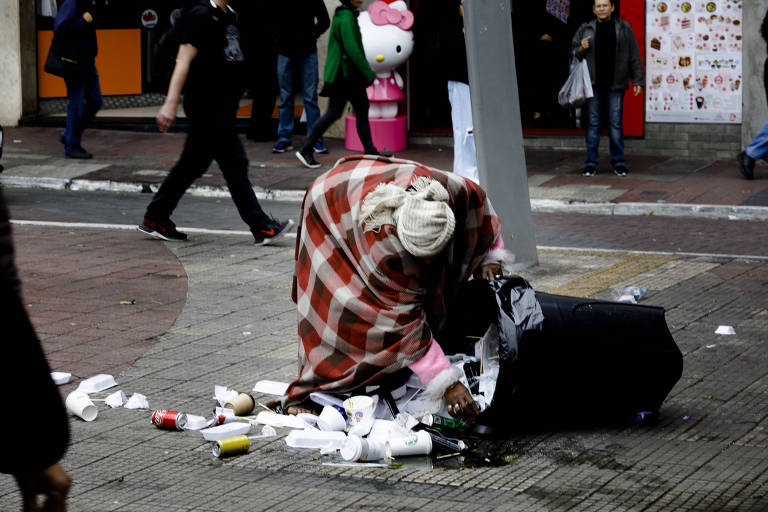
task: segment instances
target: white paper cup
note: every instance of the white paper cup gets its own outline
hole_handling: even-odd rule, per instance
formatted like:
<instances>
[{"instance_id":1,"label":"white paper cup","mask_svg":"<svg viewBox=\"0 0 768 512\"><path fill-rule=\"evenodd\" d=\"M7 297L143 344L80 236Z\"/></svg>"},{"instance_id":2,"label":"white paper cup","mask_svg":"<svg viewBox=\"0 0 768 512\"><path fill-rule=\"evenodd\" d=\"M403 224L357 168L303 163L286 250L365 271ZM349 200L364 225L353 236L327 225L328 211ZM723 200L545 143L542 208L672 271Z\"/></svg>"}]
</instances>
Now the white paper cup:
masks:
<instances>
[{"instance_id":1,"label":"white paper cup","mask_svg":"<svg viewBox=\"0 0 768 512\"><path fill-rule=\"evenodd\" d=\"M348 419L350 426L354 426L360 423L367 421L373 422L374 416L374 412L376 404L372 398L367 396L362 395L360 396L355 396L345 400L343 403L344 408L347 413Z\"/></svg>"},{"instance_id":2,"label":"white paper cup","mask_svg":"<svg viewBox=\"0 0 768 512\"><path fill-rule=\"evenodd\" d=\"M97 417L98 411L96 407L87 394L81 391L72 391L67 397L65 401L66 409L71 413L79 417L88 422L92 421Z\"/></svg>"},{"instance_id":3,"label":"white paper cup","mask_svg":"<svg viewBox=\"0 0 768 512\"><path fill-rule=\"evenodd\" d=\"M396 437L387 441L385 452L387 457L393 457L419 455L427 455L431 453L432 449L432 440L429 434L425 431L419 431L404 436Z\"/></svg>"},{"instance_id":4,"label":"white paper cup","mask_svg":"<svg viewBox=\"0 0 768 512\"><path fill-rule=\"evenodd\" d=\"M346 422L342 414L333 406L325 406L317 419L317 425L320 430L327 431L342 431L347 427Z\"/></svg>"},{"instance_id":5,"label":"white paper cup","mask_svg":"<svg viewBox=\"0 0 768 512\"><path fill-rule=\"evenodd\" d=\"M385 457L386 445L383 443L368 439L364 439L350 434L345 442L340 451L342 458L346 461L364 462L381 460Z\"/></svg>"}]
</instances>

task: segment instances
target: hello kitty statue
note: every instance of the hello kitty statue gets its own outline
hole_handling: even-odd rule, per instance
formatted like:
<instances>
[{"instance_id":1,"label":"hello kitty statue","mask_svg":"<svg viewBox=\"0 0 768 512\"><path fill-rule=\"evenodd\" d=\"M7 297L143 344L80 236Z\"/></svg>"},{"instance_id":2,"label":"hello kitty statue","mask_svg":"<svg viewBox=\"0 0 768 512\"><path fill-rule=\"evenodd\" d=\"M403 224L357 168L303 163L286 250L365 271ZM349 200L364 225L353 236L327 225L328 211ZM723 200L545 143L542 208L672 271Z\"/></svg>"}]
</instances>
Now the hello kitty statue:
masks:
<instances>
[{"instance_id":1,"label":"hello kitty statue","mask_svg":"<svg viewBox=\"0 0 768 512\"><path fill-rule=\"evenodd\" d=\"M412 53L414 45L412 29L414 17L403 0L377 0L371 4L367 11L361 13L358 19L365 53L368 62L377 75L375 82L366 89L370 104L369 119L374 144L379 151L388 152L403 151L406 146L407 116L403 115L398 116L398 101L404 98L402 90L404 85L403 79L395 69L404 63ZM359 141L354 124L354 116L348 116L346 130L347 135L346 148L353 150L361 150L363 145Z\"/></svg>"}]
</instances>

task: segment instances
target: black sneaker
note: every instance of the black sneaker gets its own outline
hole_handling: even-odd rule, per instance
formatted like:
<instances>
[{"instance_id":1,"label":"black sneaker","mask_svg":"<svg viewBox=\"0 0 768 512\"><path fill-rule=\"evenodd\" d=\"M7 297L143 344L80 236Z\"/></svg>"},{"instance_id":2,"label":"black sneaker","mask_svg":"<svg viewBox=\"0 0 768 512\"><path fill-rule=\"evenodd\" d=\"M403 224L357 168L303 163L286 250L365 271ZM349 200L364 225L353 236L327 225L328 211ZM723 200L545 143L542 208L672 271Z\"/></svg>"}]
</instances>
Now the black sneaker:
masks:
<instances>
[{"instance_id":1,"label":"black sneaker","mask_svg":"<svg viewBox=\"0 0 768 512\"><path fill-rule=\"evenodd\" d=\"M584 168L584 169L582 173L582 176L590 177L595 176L597 170L595 166L589 165Z\"/></svg>"},{"instance_id":2,"label":"black sneaker","mask_svg":"<svg viewBox=\"0 0 768 512\"><path fill-rule=\"evenodd\" d=\"M138 230L151 236L168 241L183 241L188 239L187 235L177 230L174 223L170 219L163 222L158 222L145 218L143 221L137 228Z\"/></svg>"},{"instance_id":3,"label":"black sneaker","mask_svg":"<svg viewBox=\"0 0 768 512\"><path fill-rule=\"evenodd\" d=\"M66 158L79 159L92 159L93 155L81 147L77 147L72 150L64 153Z\"/></svg>"},{"instance_id":4,"label":"black sneaker","mask_svg":"<svg viewBox=\"0 0 768 512\"><path fill-rule=\"evenodd\" d=\"M271 218L267 222L257 233L254 233L254 245L267 245L285 235L291 229L294 224L294 220L281 221Z\"/></svg>"},{"instance_id":5,"label":"black sneaker","mask_svg":"<svg viewBox=\"0 0 768 512\"><path fill-rule=\"evenodd\" d=\"M308 153L304 153L301 151L297 151L296 155L300 162L306 167L314 169L318 168L322 165L315 160L311 151Z\"/></svg>"},{"instance_id":6,"label":"black sneaker","mask_svg":"<svg viewBox=\"0 0 768 512\"><path fill-rule=\"evenodd\" d=\"M627 176L628 172L628 171L627 167L623 165L618 165L620 166L615 167L613 171L616 176L623 177Z\"/></svg>"},{"instance_id":7,"label":"black sneaker","mask_svg":"<svg viewBox=\"0 0 768 512\"><path fill-rule=\"evenodd\" d=\"M739 164L739 168L741 173L745 179L750 180L754 179L754 170L755 160L748 156L744 150L737 157Z\"/></svg>"}]
</instances>

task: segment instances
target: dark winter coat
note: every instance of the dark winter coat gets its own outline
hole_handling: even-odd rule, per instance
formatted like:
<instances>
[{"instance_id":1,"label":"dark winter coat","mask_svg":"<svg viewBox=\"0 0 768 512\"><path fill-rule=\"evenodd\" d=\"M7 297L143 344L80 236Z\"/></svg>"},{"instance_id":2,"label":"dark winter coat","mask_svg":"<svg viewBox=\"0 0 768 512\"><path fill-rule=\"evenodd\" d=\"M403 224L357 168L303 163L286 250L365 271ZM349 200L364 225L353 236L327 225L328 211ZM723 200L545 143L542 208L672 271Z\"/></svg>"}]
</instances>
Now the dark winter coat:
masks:
<instances>
[{"instance_id":1,"label":"dark winter coat","mask_svg":"<svg viewBox=\"0 0 768 512\"><path fill-rule=\"evenodd\" d=\"M20 292L20 283L14 262L13 247L9 218L4 197L0 190L0 322L3 326L2 345L4 356L0 365L0 388L10 390L22 386L27 397L34 403L35 418L28 421L19 421L14 406L9 406L10 416L0 424L0 438L7 440L0 461L0 472L7 473L37 472L59 461L65 452L69 441L68 419L58 390L51 379L49 367L23 304Z\"/></svg>"},{"instance_id":2,"label":"dark winter coat","mask_svg":"<svg viewBox=\"0 0 768 512\"><path fill-rule=\"evenodd\" d=\"M644 77L641 59L637 43L630 25L622 19L616 18L606 22L614 23L616 31L616 43L614 76L612 90L626 90L629 86L630 77L634 85L644 86ZM593 86L596 86L596 77L594 45L597 20L594 19L581 25L574 35L571 44L572 55L581 60L586 58ZM587 36L591 37L589 50L580 55L578 49L583 38Z\"/></svg>"},{"instance_id":3,"label":"dark winter coat","mask_svg":"<svg viewBox=\"0 0 768 512\"><path fill-rule=\"evenodd\" d=\"M54 21L54 43L60 55L66 56L78 60L93 60L98 53L98 49L94 24L93 22L89 23L82 17L86 11L81 5L83 0L65 0L61 6Z\"/></svg>"}]
</instances>

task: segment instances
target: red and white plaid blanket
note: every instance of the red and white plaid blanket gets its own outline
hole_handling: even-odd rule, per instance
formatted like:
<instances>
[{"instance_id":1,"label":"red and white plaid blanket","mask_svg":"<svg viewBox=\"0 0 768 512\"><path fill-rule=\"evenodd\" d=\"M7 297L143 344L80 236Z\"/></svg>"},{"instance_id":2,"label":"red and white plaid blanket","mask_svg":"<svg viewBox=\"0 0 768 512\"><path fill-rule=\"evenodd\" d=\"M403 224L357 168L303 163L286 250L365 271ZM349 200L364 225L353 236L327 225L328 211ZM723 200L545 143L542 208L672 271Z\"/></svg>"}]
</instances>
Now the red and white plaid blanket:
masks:
<instances>
[{"instance_id":1,"label":"red and white plaid blanket","mask_svg":"<svg viewBox=\"0 0 768 512\"><path fill-rule=\"evenodd\" d=\"M304 198L297 234L296 261L292 297L298 308L298 346L299 376L289 387L281 402L285 406L301 402L313 391L349 392L375 382L421 358L429 347L432 337L430 326L437 332L447 314L446 305L481 262L500 232L501 224L483 190L471 181L454 174L430 168L410 161L372 157L352 156L344 159L313 183ZM361 220L360 207L366 195L380 183L393 182L405 188L419 176L433 177L447 188L456 220L455 235L446 249L429 264L419 261L404 249L391 225L382 226L379 232L364 232Z\"/></svg>"}]
</instances>

